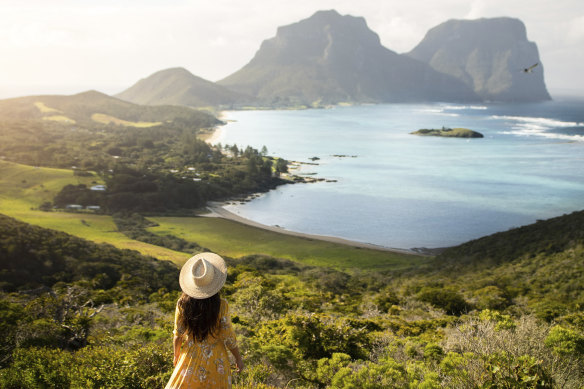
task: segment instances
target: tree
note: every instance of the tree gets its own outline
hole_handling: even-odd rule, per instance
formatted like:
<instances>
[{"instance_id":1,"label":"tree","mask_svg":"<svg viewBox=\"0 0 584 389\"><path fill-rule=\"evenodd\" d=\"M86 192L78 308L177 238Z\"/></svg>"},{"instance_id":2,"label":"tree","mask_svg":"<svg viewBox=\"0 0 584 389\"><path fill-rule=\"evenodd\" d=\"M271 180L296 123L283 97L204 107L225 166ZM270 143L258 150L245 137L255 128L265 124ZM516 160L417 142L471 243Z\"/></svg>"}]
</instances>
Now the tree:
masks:
<instances>
[{"instance_id":1,"label":"tree","mask_svg":"<svg viewBox=\"0 0 584 389\"><path fill-rule=\"evenodd\" d=\"M281 173L287 173L288 171L288 161L284 160L286 159L279 158L276 163L276 173L280 174Z\"/></svg>"}]
</instances>

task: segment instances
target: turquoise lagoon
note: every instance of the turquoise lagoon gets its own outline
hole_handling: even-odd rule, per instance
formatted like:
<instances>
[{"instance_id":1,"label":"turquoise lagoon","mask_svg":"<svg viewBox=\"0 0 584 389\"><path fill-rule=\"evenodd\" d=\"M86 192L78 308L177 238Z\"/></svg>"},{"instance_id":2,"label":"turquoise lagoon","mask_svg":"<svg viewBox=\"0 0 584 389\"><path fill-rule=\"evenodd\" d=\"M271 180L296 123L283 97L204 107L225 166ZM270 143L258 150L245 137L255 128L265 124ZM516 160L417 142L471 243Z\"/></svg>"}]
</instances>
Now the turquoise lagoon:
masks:
<instances>
[{"instance_id":1,"label":"turquoise lagoon","mask_svg":"<svg viewBox=\"0 0 584 389\"><path fill-rule=\"evenodd\" d=\"M306 233L332 236L394 248L446 247L536 221L584 209L584 100L573 99L531 104L488 104L484 105L418 104L369 105L293 111L225 111L223 119L229 123L222 127L217 142L244 147L248 145L258 149L267 146L269 154L293 161L313 163L310 158L317 156L316 165L303 164L298 173L337 181L282 186L247 203L227 205L227 209L241 216L263 224ZM416 136L409 133L422 128L439 128L444 127L467 127L485 134L483 139L459 139Z\"/></svg>"}]
</instances>

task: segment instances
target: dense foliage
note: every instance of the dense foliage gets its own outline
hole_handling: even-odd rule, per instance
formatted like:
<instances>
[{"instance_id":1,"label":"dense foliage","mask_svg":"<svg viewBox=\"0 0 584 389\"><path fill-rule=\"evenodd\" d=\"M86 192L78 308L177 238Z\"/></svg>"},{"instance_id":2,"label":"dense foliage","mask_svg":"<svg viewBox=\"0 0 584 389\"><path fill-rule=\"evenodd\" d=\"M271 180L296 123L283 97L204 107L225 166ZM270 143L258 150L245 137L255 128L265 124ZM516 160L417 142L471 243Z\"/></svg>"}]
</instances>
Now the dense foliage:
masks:
<instances>
[{"instance_id":1,"label":"dense foliage","mask_svg":"<svg viewBox=\"0 0 584 389\"><path fill-rule=\"evenodd\" d=\"M247 367L243 373L236 376L236 388L294 387L299 388L552 388L580 388L584 382L584 315L581 308L584 251L582 238L574 238L568 245L553 252L540 252L533 246L535 255L510 258L498 265L460 259L445 252L432 267L420 270L347 273L259 255L228 259L229 275L222 293L230 303L232 318ZM0 363L0 386L8 388L52 387L59 388L116 387L161 388L171 373L171 338L173 311L178 293L176 282L178 270L174 265L85 241L2 217L0 221L0 254L10 260L1 262L5 290L0 301L0 329L3 359ZM574 297L552 316L540 300L560 298L568 293ZM148 224L148 220L131 214L118 224L130 230ZM23 268L40 270L26 278L8 276ZM502 233L495 242L501 247L514 244ZM553 222L556 228L567 228L561 221L572 223L571 215ZM522 231L514 231L509 236L519 240ZM50 265L50 260L61 267L62 272ZM533 234L537 232L528 228L522 232Z\"/></svg>"},{"instance_id":2,"label":"dense foliage","mask_svg":"<svg viewBox=\"0 0 584 389\"><path fill-rule=\"evenodd\" d=\"M52 204L44 204L42 209L50 209L52 205L63 208L68 205L99 206L102 212L134 211L163 212L197 208L205 204L208 200L268 190L284 182L279 177L279 173L286 170L286 161L273 159L250 147L243 149L236 146L213 147L198 138L199 133L221 123L212 115L182 107L159 106L155 107L140 106L121 101L95 92L71 96L41 96L0 101L0 156L7 160L29 165L72 169L78 175L95 176L95 183L105 183L106 191L97 191L84 185L68 185L56 196ZM96 112L118 122L94 120Z\"/></svg>"},{"instance_id":3,"label":"dense foliage","mask_svg":"<svg viewBox=\"0 0 584 389\"><path fill-rule=\"evenodd\" d=\"M136 252L129 250L120 250L108 244L97 244L64 233L26 224L0 214L0 288L4 291L28 290L51 286L62 283L69 284L80 283L85 289L89 287L102 292L100 299L110 302L118 292L116 288L121 285L135 285L134 296L119 292L126 300L141 294L148 294L161 288L176 289L178 285L176 278L176 266L169 262L144 257Z\"/></svg>"},{"instance_id":4,"label":"dense foliage","mask_svg":"<svg viewBox=\"0 0 584 389\"><path fill-rule=\"evenodd\" d=\"M447 250L421 269L401 266L400 270L340 271L259 255L228 259L229 275L222 294L228 300L247 369L235 377L237 388L440 388L582 388L584 376L584 211L479 239ZM178 268L174 264L34 226L0 215L0 388L160 388L171 374L173 309L179 295ZM107 190L96 190L81 184L65 186L43 210L75 204L100 206L100 212L112 212L117 229L133 239L193 254L207 249L196 243L168 235L158 235L146 229L153 225L143 212L178 212L203 205L207 200L271 188L281 182L277 176L287 170L287 162L267 157L267 151L231 145L212 147L197 138L201 129L217 124L213 116L181 107L139 107L94 92L73 96L46 96L0 101L0 156L20 163L71 168L76 175L92 177Z\"/></svg>"}]
</instances>

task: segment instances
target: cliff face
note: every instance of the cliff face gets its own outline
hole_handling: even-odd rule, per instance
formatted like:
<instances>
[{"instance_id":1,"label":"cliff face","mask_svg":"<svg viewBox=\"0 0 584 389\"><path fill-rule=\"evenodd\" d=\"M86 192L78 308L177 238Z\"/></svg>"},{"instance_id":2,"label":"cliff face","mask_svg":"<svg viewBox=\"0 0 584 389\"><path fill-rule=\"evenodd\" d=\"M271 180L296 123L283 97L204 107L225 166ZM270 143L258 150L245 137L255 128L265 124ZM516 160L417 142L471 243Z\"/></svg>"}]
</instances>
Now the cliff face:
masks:
<instances>
[{"instance_id":1,"label":"cliff face","mask_svg":"<svg viewBox=\"0 0 584 389\"><path fill-rule=\"evenodd\" d=\"M179 105L195 107L229 105L240 102L246 99L244 96L229 90L214 83L203 79L194 75L184 68L172 68L157 72L146 78L139 81L131 87L116 95L120 99L143 105Z\"/></svg>"},{"instance_id":2,"label":"cliff face","mask_svg":"<svg viewBox=\"0 0 584 389\"><path fill-rule=\"evenodd\" d=\"M255 56L245 67L218 83L238 92L255 96L261 101L269 103L297 103L310 104L314 103L424 101L451 101L476 100L477 96L462 82L454 77L436 71L424 63L405 56L399 55L381 45L378 35L369 29L364 19L360 17L342 16L335 11L319 11L311 17L300 22L279 28L276 37L263 42Z\"/></svg>"},{"instance_id":3,"label":"cliff face","mask_svg":"<svg viewBox=\"0 0 584 389\"><path fill-rule=\"evenodd\" d=\"M484 100L501 101L532 101L549 100L550 96L544 82L543 66L540 60L536 44L527 40L526 28L520 20L509 18L495 18L491 19L467 20L450 20L431 29L420 43L407 56L425 62L439 72L453 76L462 81L471 88ZM536 63L539 64L529 72L523 71Z\"/></svg>"}]
</instances>

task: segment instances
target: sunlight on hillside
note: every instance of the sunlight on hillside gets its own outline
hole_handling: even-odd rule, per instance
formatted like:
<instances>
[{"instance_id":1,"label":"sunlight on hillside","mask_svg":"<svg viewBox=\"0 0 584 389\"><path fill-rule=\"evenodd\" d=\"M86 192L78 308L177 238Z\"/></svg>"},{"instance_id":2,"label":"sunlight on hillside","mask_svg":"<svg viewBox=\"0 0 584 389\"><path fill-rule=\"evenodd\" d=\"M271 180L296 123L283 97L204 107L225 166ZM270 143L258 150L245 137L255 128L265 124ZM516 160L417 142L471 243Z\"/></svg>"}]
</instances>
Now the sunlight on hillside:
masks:
<instances>
[{"instance_id":1,"label":"sunlight on hillside","mask_svg":"<svg viewBox=\"0 0 584 389\"><path fill-rule=\"evenodd\" d=\"M76 121L66 116L62 115L51 115L53 116L49 116L43 117L43 120L61 122L59 123L70 124L74 124L77 122Z\"/></svg>"},{"instance_id":2,"label":"sunlight on hillside","mask_svg":"<svg viewBox=\"0 0 584 389\"><path fill-rule=\"evenodd\" d=\"M52 201L61 188L69 184L77 185L82 184L103 183L95 177L82 177L74 176L70 170L33 167L12 163L0 161L0 213L7 215L26 222L43 227L65 232L75 236L99 243L108 243L120 249L131 249L147 255L181 264L190 256L187 254L130 239L118 231L110 215L99 215L92 213L46 212L37 209L44 202Z\"/></svg>"},{"instance_id":3,"label":"sunlight on hillside","mask_svg":"<svg viewBox=\"0 0 584 389\"><path fill-rule=\"evenodd\" d=\"M112 124L124 126L129 127L133 127L146 128L151 127L158 126L162 124L161 122L134 122L128 121L121 119L108 115L100 113L95 113L90 117L93 121L104 124L108 124L112 123Z\"/></svg>"},{"instance_id":4,"label":"sunlight on hillside","mask_svg":"<svg viewBox=\"0 0 584 389\"><path fill-rule=\"evenodd\" d=\"M37 107L41 113L63 113L60 110L46 106L45 103L39 101L34 103L35 107Z\"/></svg>"},{"instance_id":5,"label":"sunlight on hillside","mask_svg":"<svg viewBox=\"0 0 584 389\"><path fill-rule=\"evenodd\" d=\"M309 265L333 267L339 269L354 269L357 263L360 268L375 269L401 269L423 265L428 259L420 256L404 254L395 252L372 250L342 245L313 239L309 239L286 235L252 227L221 218L207 217L149 217L148 219L157 223L158 227L152 227L147 230L162 236L170 235L194 242L213 251L236 258L247 255L261 254L298 261Z\"/></svg>"}]
</instances>

